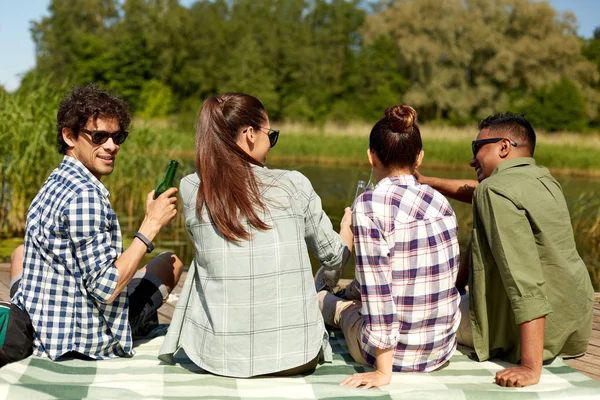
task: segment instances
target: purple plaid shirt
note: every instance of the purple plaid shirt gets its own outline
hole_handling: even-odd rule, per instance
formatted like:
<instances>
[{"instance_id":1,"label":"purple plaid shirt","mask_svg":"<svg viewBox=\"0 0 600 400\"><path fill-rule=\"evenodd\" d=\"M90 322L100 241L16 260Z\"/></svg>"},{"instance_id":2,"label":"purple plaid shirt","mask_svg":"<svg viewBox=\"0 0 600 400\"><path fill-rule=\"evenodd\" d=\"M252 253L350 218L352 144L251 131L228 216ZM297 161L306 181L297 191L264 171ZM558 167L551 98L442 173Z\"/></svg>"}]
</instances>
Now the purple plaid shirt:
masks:
<instances>
[{"instance_id":1,"label":"purple plaid shirt","mask_svg":"<svg viewBox=\"0 0 600 400\"><path fill-rule=\"evenodd\" d=\"M395 348L393 371L432 371L444 364L456 350L456 333L460 320L459 302L460 298L455 286L459 263L458 229L455 214L446 198L428 185L419 185L411 174L384 178L373 190L365 192L357 199L353 213L354 240L356 256L356 278L361 285L362 311L365 322L362 329L362 350L367 362L375 365L375 349Z\"/></svg>"}]
</instances>

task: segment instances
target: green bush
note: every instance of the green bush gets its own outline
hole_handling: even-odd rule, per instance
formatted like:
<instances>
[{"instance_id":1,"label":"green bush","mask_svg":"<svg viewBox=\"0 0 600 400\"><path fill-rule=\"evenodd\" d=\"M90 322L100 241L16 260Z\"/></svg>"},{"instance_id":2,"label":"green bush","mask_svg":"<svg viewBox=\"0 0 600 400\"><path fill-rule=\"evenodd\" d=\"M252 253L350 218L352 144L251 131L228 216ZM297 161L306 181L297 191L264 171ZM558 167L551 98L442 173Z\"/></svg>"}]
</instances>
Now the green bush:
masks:
<instances>
[{"instance_id":1,"label":"green bush","mask_svg":"<svg viewBox=\"0 0 600 400\"><path fill-rule=\"evenodd\" d=\"M573 82L564 77L561 80L550 87L538 90L535 95L530 98L521 109L525 114L534 127L551 132L560 131L581 132L585 130L588 122L586 114L586 104L584 99L579 90Z\"/></svg>"},{"instance_id":2,"label":"green bush","mask_svg":"<svg viewBox=\"0 0 600 400\"><path fill-rule=\"evenodd\" d=\"M168 117L173 110L174 101L173 98L173 94L169 86L155 79L153 79L143 84L140 95L139 108L139 116L146 118L161 118Z\"/></svg>"}]
</instances>

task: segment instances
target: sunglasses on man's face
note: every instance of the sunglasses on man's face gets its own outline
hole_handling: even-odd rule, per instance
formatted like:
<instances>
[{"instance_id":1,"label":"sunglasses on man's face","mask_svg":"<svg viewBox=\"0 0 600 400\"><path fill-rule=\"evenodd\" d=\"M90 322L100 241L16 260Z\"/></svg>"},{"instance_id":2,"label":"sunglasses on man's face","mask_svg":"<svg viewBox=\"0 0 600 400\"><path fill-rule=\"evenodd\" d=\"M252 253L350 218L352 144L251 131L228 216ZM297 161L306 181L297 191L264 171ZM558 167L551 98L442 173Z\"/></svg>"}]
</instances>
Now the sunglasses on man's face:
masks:
<instances>
[{"instance_id":1,"label":"sunglasses on man's face","mask_svg":"<svg viewBox=\"0 0 600 400\"><path fill-rule=\"evenodd\" d=\"M92 143L99 145L105 143L110 137L116 145L120 145L127 139L128 133L127 131L121 131L111 132L96 130L92 131L87 129L81 128L80 131L90 135Z\"/></svg>"},{"instance_id":2,"label":"sunglasses on man's face","mask_svg":"<svg viewBox=\"0 0 600 400\"><path fill-rule=\"evenodd\" d=\"M484 139L476 140L472 141L472 147L473 157L475 157L480 149L480 148L486 144L496 143L505 139L509 141L512 146L517 147L517 143L514 141L507 138L487 138L489 139Z\"/></svg>"}]
</instances>

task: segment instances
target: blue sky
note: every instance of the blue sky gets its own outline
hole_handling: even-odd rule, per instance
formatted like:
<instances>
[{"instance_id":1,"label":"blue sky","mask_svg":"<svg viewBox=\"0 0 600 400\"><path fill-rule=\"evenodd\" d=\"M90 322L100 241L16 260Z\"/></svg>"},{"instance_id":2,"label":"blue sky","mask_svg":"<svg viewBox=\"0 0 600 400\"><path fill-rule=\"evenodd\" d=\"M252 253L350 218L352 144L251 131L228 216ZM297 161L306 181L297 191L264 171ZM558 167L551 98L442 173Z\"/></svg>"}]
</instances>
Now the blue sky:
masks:
<instances>
[{"instance_id":1,"label":"blue sky","mask_svg":"<svg viewBox=\"0 0 600 400\"><path fill-rule=\"evenodd\" d=\"M20 80L19 75L32 68L35 64L34 45L29 30L31 20L40 20L42 16L49 14L47 10L50 0L0 0L0 84L10 91L18 87ZM579 35L588 38L592 36L595 28L600 25L600 0L550 0L551 4L558 10L563 11L568 10L574 12L579 22ZM192 0L186 0L182 3L190 3Z\"/></svg>"}]
</instances>

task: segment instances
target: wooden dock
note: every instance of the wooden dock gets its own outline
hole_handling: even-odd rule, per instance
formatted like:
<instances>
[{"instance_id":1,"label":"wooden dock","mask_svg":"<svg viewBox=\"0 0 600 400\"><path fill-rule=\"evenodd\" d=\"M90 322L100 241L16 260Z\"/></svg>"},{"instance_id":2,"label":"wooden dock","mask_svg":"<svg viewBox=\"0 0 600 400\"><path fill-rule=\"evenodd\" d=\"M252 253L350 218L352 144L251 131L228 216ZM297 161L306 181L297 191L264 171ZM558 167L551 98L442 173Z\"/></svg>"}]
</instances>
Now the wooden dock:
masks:
<instances>
[{"instance_id":1,"label":"wooden dock","mask_svg":"<svg viewBox=\"0 0 600 400\"><path fill-rule=\"evenodd\" d=\"M596 293L595 304L593 318L593 329L587 353L582 357L575 359L565 360L568 365L595 380L600 381L600 293ZM159 310L159 323L169 323L172 317L177 300L186 276L185 271L178 285L168 300ZM9 287L10 283L9 268L9 264L0 264L0 300L5 301L9 300Z\"/></svg>"}]
</instances>

